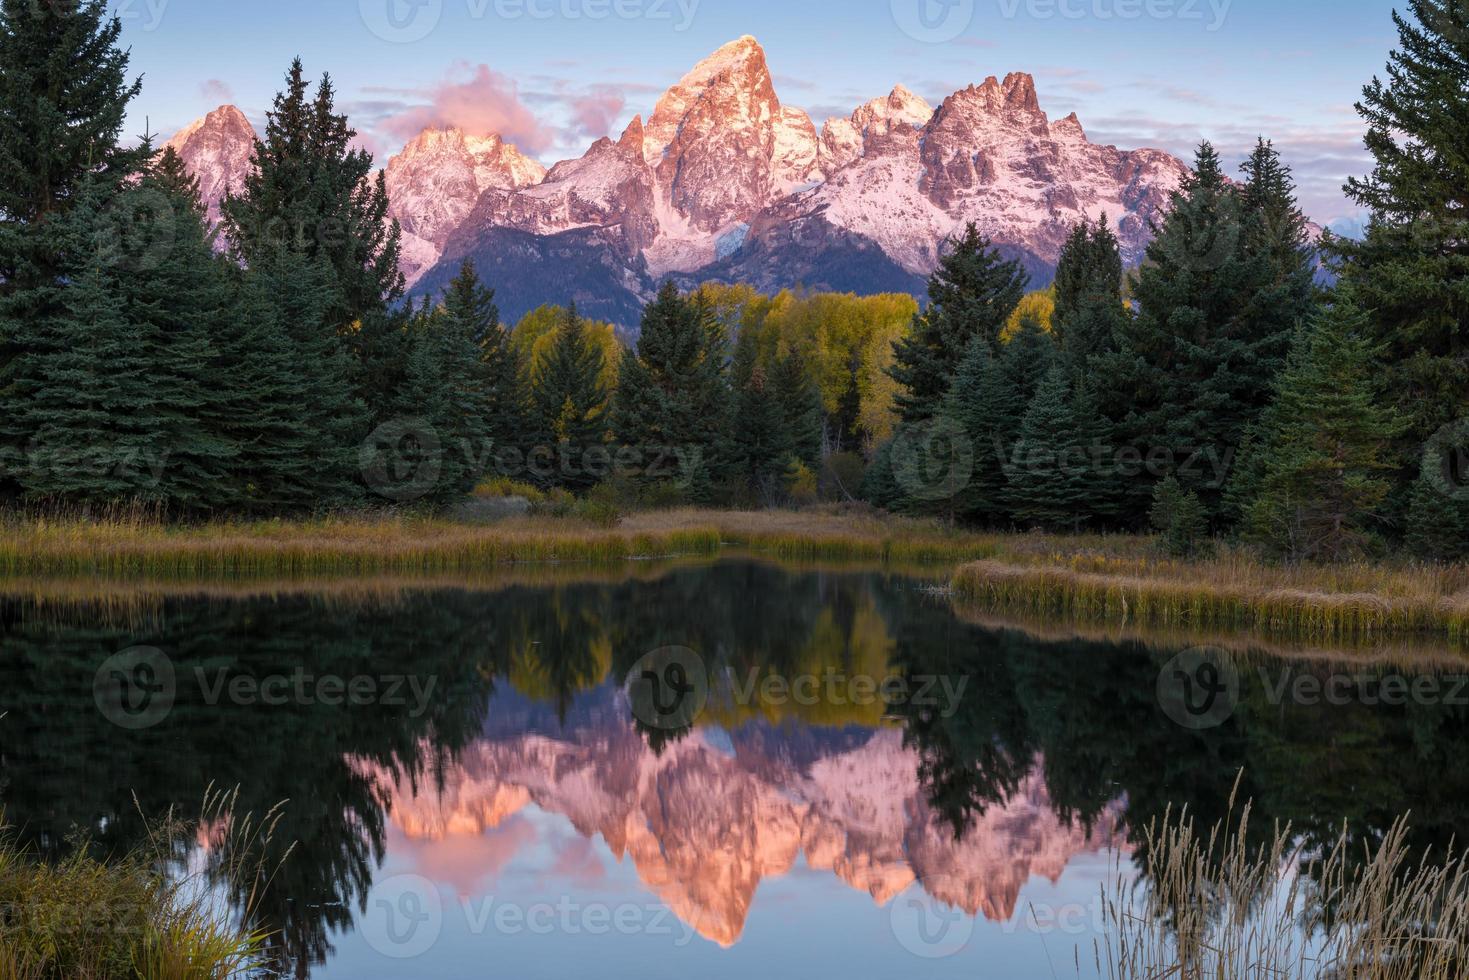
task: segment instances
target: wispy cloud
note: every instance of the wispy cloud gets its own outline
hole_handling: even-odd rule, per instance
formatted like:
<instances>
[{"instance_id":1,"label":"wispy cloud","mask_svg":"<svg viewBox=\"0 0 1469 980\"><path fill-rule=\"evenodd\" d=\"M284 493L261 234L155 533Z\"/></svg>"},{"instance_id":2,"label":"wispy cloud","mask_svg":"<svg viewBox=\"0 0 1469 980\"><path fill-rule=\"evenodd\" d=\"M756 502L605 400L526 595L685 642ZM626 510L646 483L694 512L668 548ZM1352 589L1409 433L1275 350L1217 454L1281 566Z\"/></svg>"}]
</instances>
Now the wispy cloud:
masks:
<instances>
[{"instance_id":1,"label":"wispy cloud","mask_svg":"<svg viewBox=\"0 0 1469 980\"><path fill-rule=\"evenodd\" d=\"M1199 141L1207 139L1214 145L1231 169L1243 161L1260 136L1272 140L1284 162L1292 168L1303 210L1314 220L1323 223L1356 214L1358 208L1346 199L1341 188L1349 176L1361 176L1369 171L1372 163L1362 143L1363 128L1353 117L1340 117L1309 126L1275 115L1253 115L1227 125L1172 121L1143 116L1116 116L1091 120L1087 127L1091 139L1124 147L1153 146L1191 162Z\"/></svg>"},{"instance_id":2,"label":"wispy cloud","mask_svg":"<svg viewBox=\"0 0 1469 980\"><path fill-rule=\"evenodd\" d=\"M578 135L595 138L607 135L624 110L627 98L620 90L612 86L595 86L592 91L572 98L569 105L573 131Z\"/></svg>"},{"instance_id":3,"label":"wispy cloud","mask_svg":"<svg viewBox=\"0 0 1469 980\"><path fill-rule=\"evenodd\" d=\"M200 92L207 103L220 104L232 103L234 99L234 94L230 85L218 78L211 78L200 84Z\"/></svg>"},{"instance_id":4,"label":"wispy cloud","mask_svg":"<svg viewBox=\"0 0 1469 980\"><path fill-rule=\"evenodd\" d=\"M472 66L460 62L443 81L427 89L408 93L414 100L380 119L377 126L378 133L402 143L429 127L456 127L475 134L495 133L529 153L542 153L556 143L557 135L553 128L545 124L524 104L516 81L482 64Z\"/></svg>"}]
</instances>

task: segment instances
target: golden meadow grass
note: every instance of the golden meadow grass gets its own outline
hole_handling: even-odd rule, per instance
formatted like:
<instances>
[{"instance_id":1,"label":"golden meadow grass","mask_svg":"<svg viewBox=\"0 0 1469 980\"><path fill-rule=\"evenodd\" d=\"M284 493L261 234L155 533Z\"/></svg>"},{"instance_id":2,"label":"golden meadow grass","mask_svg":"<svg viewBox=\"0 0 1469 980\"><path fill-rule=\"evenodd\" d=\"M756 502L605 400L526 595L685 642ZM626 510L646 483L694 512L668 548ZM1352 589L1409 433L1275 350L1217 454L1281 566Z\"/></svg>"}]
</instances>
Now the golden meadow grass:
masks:
<instances>
[{"instance_id":1,"label":"golden meadow grass","mask_svg":"<svg viewBox=\"0 0 1469 980\"><path fill-rule=\"evenodd\" d=\"M299 576L388 572L415 574L466 571L523 562L606 562L682 556L711 556L734 549L799 560L962 561L996 554L1000 537L957 533L926 522L791 512L747 513L679 510L636 515L609 529L578 520L542 517L516 518L492 525L471 525L427 518L383 516L327 518L313 521L229 522L177 527L142 519L80 520L11 520L0 528L0 576L97 575L180 577Z\"/></svg>"},{"instance_id":2,"label":"golden meadow grass","mask_svg":"<svg viewBox=\"0 0 1469 980\"><path fill-rule=\"evenodd\" d=\"M1462 673L1469 653L1464 646L1442 638L1409 633L1321 641L1305 637L1280 635L1266 636L1256 631L1081 621L1064 621L1021 613L995 613L967 600L954 598L953 607L958 620L995 632L1013 632L1035 642L1058 643L1077 641L1112 645L1134 643L1156 651L1171 653L1194 647L1209 647L1229 656L1237 669L1288 662L1329 671L1361 668L1402 670L1417 673Z\"/></svg>"},{"instance_id":3,"label":"golden meadow grass","mask_svg":"<svg viewBox=\"0 0 1469 980\"><path fill-rule=\"evenodd\" d=\"M962 566L953 577L953 590L958 599L985 610L1061 622L1126 624L1141 628L1242 631L1261 636L1349 643L1404 636L1431 637L1457 645L1469 644L1469 570L1462 566L1423 566L1361 563L1321 566L1274 566L1261 563L1242 551L1225 548L1218 557L1193 563L1138 556L1117 556L1091 551L1018 554L1013 552Z\"/></svg>"},{"instance_id":4,"label":"golden meadow grass","mask_svg":"<svg viewBox=\"0 0 1469 980\"><path fill-rule=\"evenodd\" d=\"M1323 976L1367 980L1456 980L1469 970L1469 861L1462 852L1411 853L1407 818L1398 819L1376 844L1359 851L1344 832L1320 853L1305 854L1290 826L1275 826L1267 844L1249 844L1250 807L1245 805L1237 822L1232 798L1228 818L1211 829L1198 828L1187 812L1172 811L1146 829L1142 879L1125 880L1121 875L1101 888L1105 937L1096 942L1097 971L1111 980L1307 980Z\"/></svg>"},{"instance_id":5,"label":"golden meadow grass","mask_svg":"<svg viewBox=\"0 0 1469 980\"><path fill-rule=\"evenodd\" d=\"M0 828L0 957L0 980L103 980L133 975L154 980L212 980L263 975L269 934L241 924L223 906L217 889L231 889L241 897L240 921L251 918L261 889L275 869L263 862L281 815L278 807L260 819L234 812L237 795L209 788L198 820L185 822L171 812L158 822L148 821L148 838L136 851L105 861L92 856L84 843L59 861L43 861L18 845L9 830ZM208 830L211 850L207 869L178 873L181 841Z\"/></svg>"},{"instance_id":6,"label":"golden meadow grass","mask_svg":"<svg viewBox=\"0 0 1469 980\"><path fill-rule=\"evenodd\" d=\"M1364 563L1288 567L1263 564L1242 550L1225 548L1213 559L1187 562L1159 558L1151 538L1125 535L1052 536L961 532L941 524L845 509L733 512L689 508L633 514L611 528L572 518L524 517L487 525L379 514L300 521L224 522L178 527L135 515L47 520L12 516L0 521L0 593L32 595L40 588L96 592L141 581L186 583L201 590L213 583L259 582L270 588L318 589L333 580L373 577L494 588L508 566L599 565L750 554L796 564L865 563L887 568L942 569L962 605L1034 621L1125 625L1139 629L1238 632L1260 637L1357 644L1392 637L1434 638L1455 645L1469 645L1469 568Z\"/></svg>"}]
</instances>

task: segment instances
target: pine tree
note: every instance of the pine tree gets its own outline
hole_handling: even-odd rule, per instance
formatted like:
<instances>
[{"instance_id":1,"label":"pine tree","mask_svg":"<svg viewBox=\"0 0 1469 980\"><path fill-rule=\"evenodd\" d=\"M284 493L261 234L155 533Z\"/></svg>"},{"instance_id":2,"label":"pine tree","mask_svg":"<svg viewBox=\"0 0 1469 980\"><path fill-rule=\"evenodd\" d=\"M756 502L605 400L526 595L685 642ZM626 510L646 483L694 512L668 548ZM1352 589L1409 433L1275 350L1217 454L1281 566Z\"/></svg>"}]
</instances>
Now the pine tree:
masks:
<instances>
[{"instance_id":1,"label":"pine tree","mask_svg":"<svg viewBox=\"0 0 1469 980\"><path fill-rule=\"evenodd\" d=\"M944 403L941 416L958 426L967 436L973 448L973 469L969 481L946 506L961 522L992 527L1008 525L1010 514L1006 471L1012 447L1017 437L1023 404L1014 388L1012 381L983 338L977 336L971 343Z\"/></svg>"},{"instance_id":2,"label":"pine tree","mask_svg":"<svg viewBox=\"0 0 1469 980\"><path fill-rule=\"evenodd\" d=\"M498 329L497 316L490 293L481 287L471 265L452 282L439 309L424 309L409 322L408 349L403 395L407 400L399 410L403 417L414 415L428 422L438 444L438 478L423 499L438 506L454 503L473 490L487 464L486 451L491 429L491 407L480 343L491 338L491 329Z\"/></svg>"},{"instance_id":3,"label":"pine tree","mask_svg":"<svg viewBox=\"0 0 1469 980\"><path fill-rule=\"evenodd\" d=\"M972 223L961 238L951 240L949 251L928 283L929 306L915 318L911 333L894 344L895 361L887 372L901 387L894 401L902 421L910 426L932 418L938 411L960 361L974 336L982 336L994 351L998 351L1002 331L1025 292L1028 277L1016 260L1006 261Z\"/></svg>"},{"instance_id":4,"label":"pine tree","mask_svg":"<svg viewBox=\"0 0 1469 980\"><path fill-rule=\"evenodd\" d=\"M1094 227L1085 218L1073 229L1061 251L1056 272L1053 329L1059 347L1074 364L1084 367L1091 355L1114 349L1116 328L1122 312L1121 301L1123 266L1119 243L1103 214Z\"/></svg>"},{"instance_id":5,"label":"pine tree","mask_svg":"<svg viewBox=\"0 0 1469 980\"><path fill-rule=\"evenodd\" d=\"M519 354L511 343L509 331L501 324L493 290L482 284L471 260L466 259L444 294L443 311L471 341L477 351L478 366L476 376L482 399L481 410L484 414L483 438L487 438L497 459L507 453L521 456L530 449L529 389ZM504 456L502 461L508 464L512 457Z\"/></svg>"},{"instance_id":6,"label":"pine tree","mask_svg":"<svg viewBox=\"0 0 1469 980\"><path fill-rule=\"evenodd\" d=\"M1444 460L1430 458L1424 462L1423 471L1412 489L1408 513L1406 543L1411 554L1421 559L1440 562L1461 562L1469 558L1469 493L1464 489L1463 474L1452 475L1443 473Z\"/></svg>"},{"instance_id":7,"label":"pine tree","mask_svg":"<svg viewBox=\"0 0 1469 980\"><path fill-rule=\"evenodd\" d=\"M117 46L122 22L108 15L105 0L38 3L33 0L0 0L0 419L14 419L20 410L16 359L29 350L40 350L48 343L43 331L68 314L61 287L80 278L88 268L89 250L75 241L76 228L59 219L89 194L115 188L142 163L139 151L120 148L119 139L129 104L141 88L138 80L128 81L129 54ZM0 438L0 499L16 493L20 486L5 477L6 462L18 462L24 453L24 433ZM0 423L7 431L16 432L17 425Z\"/></svg>"},{"instance_id":8,"label":"pine tree","mask_svg":"<svg viewBox=\"0 0 1469 980\"><path fill-rule=\"evenodd\" d=\"M367 407L355 396L352 385L353 360L333 332L325 328L332 272L324 257L312 260L285 250L259 255L247 274L268 299L299 372L304 401L295 420L308 447L307 468L292 471L300 482L284 487L301 509L322 509L355 503L362 498L362 443L369 430Z\"/></svg>"},{"instance_id":9,"label":"pine tree","mask_svg":"<svg viewBox=\"0 0 1469 980\"><path fill-rule=\"evenodd\" d=\"M125 310L149 364L148 382L155 392L149 423L169 451L159 496L174 510L192 512L224 509L235 502L230 470L238 448L226 434L225 405L230 378L219 375L216 339L232 312L227 274L208 243L194 183L181 182L173 161L156 159L151 159L136 185L123 190L114 206L136 218L133 234L124 239L118 288L125 299ZM136 235L151 224L158 227L154 234ZM144 248L138 237L155 239Z\"/></svg>"},{"instance_id":10,"label":"pine tree","mask_svg":"<svg viewBox=\"0 0 1469 980\"><path fill-rule=\"evenodd\" d=\"M220 432L236 446L231 483L236 506L248 513L267 515L309 510L318 505L311 492L317 475L318 436L309 407L315 396L308 383L309 371L300 363L296 345L286 325L278 298L271 293L270 276L254 270L235 285L232 312L216 339L218 375L224 381Z\"/></svg>"},{"instance_id":11,"label":"pine tree","mask_svg":"<svg viewBox=\"0 0 1469 980\"><path fill-rule=\"evenodd\" d=\"M1403 426L1393 411L1382 403L1383 385L1374 363L1379 351L1368 337L1368 319L1345 293L1298 335L1288 366L1279 379L1269 425L1260 432L1258 491L1246 509L1244 526L1247 536L1271 552L1293 560L1336 560L1360 553L1371 521L1388 494L1386 448Z\"/></svg>"},{"instance_id":12,"label":"pine tree","mask_svg":"<svg viewBox=\"0 0 1469 980\"><path fill-rule=\"evenodd\" d=\"M1059 531L1078 529L1085 521L1094 472L1091 451L1073 405L1068 371L1058 365L1049 370L1023 417L1010 459L1008 498L1015 521L1023 526Z\"/></svg>"},{"instance_id":13,"label":"pine tree","mask_svg":"<svg viewBox=\"0 0 1469 980\"><path fill-rule=\"evenodd\" d=\"M43 446L54 457L62 445L74 454L93 431L73 426L95 406L88 391L73 387L92 353L59 351L58 344L84 343L99 351L126 350L120 370L133 388L116 404L118 445L147 459L149 485L131 484L126 494L177 512L201 512L228 506L233 500L230 469L235 447L221 430L225 378L218 376L214 336L228 312L229 296L225 273L205 241L200 217L187 199L169 195L149 167L132 184L118 191L97 181L82 184L68 212L53 217L54 233L70 243L70 255L89 257L89 266L60 292L64 312L39 324L14 366L12 392L22 409L9 425L13 439ZM71 480L70 493L77 500L94 501L124 492L114 476L82 470ZM29 495L67 499L67 481L53 481L42 489L32 481L26 488ZM73 411L59 404L69 390L77 405ZM83 306L71 295L86 283ZM116 338L98 335L103 325L116 332ZM129 216L120 230L115 218L120 212ZM46 433L37 444L31 425ZM97 290L108 293L105 305L96 299Z\"/></svg>"},{"instance_id":14,"label":"pine tree","mask_svg":"<svg viewBox=\"0 0 1469 980\"><path fill-rule=\"evenodd\" d=\"M1190 558L1197 556L1206 547L1208 530L1208 516L1196 494L1184 490L1175 476L1169 475L1156 486L1150 518L1153 528L1159 532L1164 550L1173 557Z\"/></svg>"},{"instance_id":15,"label":"pine tree","mask_svg":"<svg viewBox=\"0 0 1469 980\"><path fill-rule=\"evenodd\" d=\"M285 90L276 96L263 139L256 140L254 157L241 194L227 196L221 207L234 254L247 265L272 258L280 250L312 260L321 259L332 272L325 317L327 326L345 335L354 324L395 304L404 291L404 280L398 268L401 234L396 223L386 221L388 204L383 173L373 174L373 159L367 151L351 149L356 133L335 109L335 95L329 75L323 77L311 98L300 59L294 61L287 75Z\"/></svg>"},{"instance_id":16,"label":"pine tree","mask_svg":"<svg viewBox=\"0 0 1469 980\"><path fill-rule=\"evenodd\" d=\"M770 373L770 384L779 415L788 432L791 451L795 459L813 471L821 466L824 418L824 408L820 391L808 372L805 364L798 354L793 352L776 361ZM735 417L736 426L742 423L743 416L737 413Z\"/></svg>"},{"instance_id":17,"label":"pine tree","mask_svg":"<svg viewBox=\"0 0 1469 980\"><path fill-rule=\"evenodd\" d=\"M29 351L14 390L13 426L25 436L24 464L18 471L26 497L36 500L102 504L120 502L159 502L158 478L168 448L149 421L153 404L149 359L128 319L116 282L102 263L93 263L67 289L62 310L46 324L45 342Z\"/></svg>"},{"instance_id":18,"label":"pine tree","mask_svg":"<svg viewBox=\"0 0 1469 980\"><path fill-rule=\"evenodd\" d=\"M1270 400L1274 379L1283 366L1291 335L1312 301L1310 280L1288 276L1280 256L1290 226L1267 227L1267 217L1295 208L1287 172L1283 168L1263 169L1245 195L1226 181L1214 149L1206 142L1199 149L1193 172L1175 195L1140 268L1134 292L1139 314L1122 320L1117 353L1096 358L1091 369L1134 393L1126 418L1118 419L1120 437L1145 456L1162 450L1173 460L1185 488L1195 491L1213 516L1222 513L1225 495L1210 466L1181 467L1184 462L1205 458L1217 461L1231 458ZM1148 473L1129 488L1130 507L1146 509L1157 474ZM1274 154L1265 143L1252 162L1257 168Z\"/></svg>"},{"instance_id":19,"label":"pine tree","mask_svg":"<svg viewBox=\"0 0 1469 980\"><path fill-rule=\"evenodd\" d=\"M544 484L581 493L599 482L595 456L607 450L609 397L601 379L604 366L603 351L591 341L573 303L565 312L549 353L533 381L532 390L537 436L536 454L554 453L550 471L536 475Z\"/></svg>"},{"instance_id":20,"label":"pine tree","mask_svg":"<svg viewBox=\"0 0 1469 980\"><path fill-rule=\"evenodd\" d=\"M1276 285L1287 290L1282 299L1296 302L1295 319L1299 319L1311 312L1306 306L1312 299L1314 275L1317 257L1310 245L1306 218L1298 204L1291 170L1280 158L1271 141L1260 137L1251 155L1241 166L1245 181L1242 191L1242 203L1247 222L1245 229L1246 247L1252 254L1263 256L1270 263Z\"/></svg>"},{"instance_id":21,"label":"pine tree","mask_svg":"<svg viewBox=\"0 0 1469 980\"><path fill-rule=\"evenodd\" d=\"M202 197L198 177L189 172L187 165L172 146L167 146L150 162L149 169L154 185L162 192L179 201L188 212L202 216L206 210ZM144 147L151 146L151 142L145 142Z\"/></svg>"},{"instance_id":22,"label":"pine tree","mask_svg":"<svg viewBox=\"0 0 1469 980\"><path fill-rule=\"evenodd\" d=\"M29 0L0 1L0 219L8 235L65 208L83 181L94 176L118 181L142 163L139 152L119 147L119 139L129 103L140 92L141 80L128 81L129 52L118 47L121 21L108 15L104 0L67 0L39 3ZM0 253L0 284L15 285L27 270L12 263L22 256L10 250L17 244L7 239ZM56 270L43 266L30 271L43 275Z\"/></svg>"},{"instance_id":23,"label":"pine tree","mask_svg":"<svg viewBox=\"0 0 1469 980\"><path fill-rule=\"evenodd\" d=\"M401 504L437 508L458 500L473 487L474 477L458 442L463 422L463 407L451 372L456 368L448 349L452 344L445 335L453 329L446 318L432 308L423 308L407 322L404 340L404 375L391 419L374 432L373 449L376 455L367 468L369 486L381 496Z\"/></svg>"},{"instance_id":24,"label":"pine tree","mask_svg":"<svg viewBox=\"0 0 1469 980\"><path fill-rule=\"evenodd\" d=\"M1022 320L1020 329L999 354L1001 367L1016 398L1021 406L1027 406L1035 396L1042 382L1057 363L1057 354L1053 338L1035 320Z\"/></svg>"},{"instance_id":25,"label":"pine tree","mask_svg":"<svg viewBox=\"0 0 1469 980\"><path fill-rule=\"evenodd\" d=\"M736 396L730 435L730 453L743 484L768 504L782 499L794 456L794 447L787 418L783 413L779 396L767 382L766 374L755 353L754 345L740 344L735 369Z\"/></svg>"},{"instance_id":26,"label":"pine tree","mask_svg":"<svg viewBox=\"0 0 1469 980\"><path fill-rule=\"evenodd\" d=\"M903 494L894 475L892 456L895 439L890 439L880 444L874 451L864 475L859 493L861 498L874 506L891 511L899 511L903 502Z\"/></svg>"},{"instance_id":27,"label":"pine tree","mask_svg":"<svg viewBox=\"0 0 1469 980\"><path fill-rule=\"evenodd\" d=\"M678 450L682 460L697 460L692 471L681 474L695 500L707 498L722 467L721 451L725 436L724 419L729 400L723 328L698 293L684 298L670 281L644 310L637 346L623 355L611 421L617 442L651 457Z\"/></svg>"},{"instance_id":28,"label":"pine tree","mask_svg":"<svg viewBox=\"0 0 1469 980\"><path fill-rule=\"evenodd\" d=\"M1386 388L1408 425L1393 451L1394 517L1404 509L1409 485L1417 478L1420 449L1437 431L1461 418L1469 401L1469 215L1465 208L1465 187L1469 185L1469 156L1463 149L1464 134L1469 131L1469 12L1461 0L1408 0L1411 17L1393 12L1400 45L1390 54L1386 80L1373 78L1356 109L1367 126L1366 144L1375 161L1371 175L1346 183L1347 196L1373 215L1364 241L1331 240L1342 260L1341 277L1371 314L1372 337L1382 346Z\"/></svg>"}]
</instances>

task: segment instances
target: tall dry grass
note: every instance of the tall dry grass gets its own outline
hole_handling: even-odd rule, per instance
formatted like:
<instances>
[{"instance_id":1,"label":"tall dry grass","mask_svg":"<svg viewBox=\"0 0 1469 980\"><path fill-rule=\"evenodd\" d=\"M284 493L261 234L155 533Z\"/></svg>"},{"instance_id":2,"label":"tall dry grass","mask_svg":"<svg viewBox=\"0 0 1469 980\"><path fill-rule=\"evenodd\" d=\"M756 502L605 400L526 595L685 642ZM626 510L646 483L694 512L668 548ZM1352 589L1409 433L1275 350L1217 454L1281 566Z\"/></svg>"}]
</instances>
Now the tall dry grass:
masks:
<instances>
[{"instance_id":1,"label":"tall dry grass","mask_svg":"<svg viewBox=\"0 0 1469 980\"><path fill-rule=\"evenodd\" d=\"M429 518L381 514L296 521L219 522L188 526L164 525L146 515L121 514L102 519L0 518L0 576L92 575L177 577L299 576L376 573L427 574L475 570L522 562L607 562L692 555L708 556L731 550L748 550L788 559L956 562L992 556L1002 547L1003 536L960 533L934 523L834 513L762 512L739 513L688 509L633 515L611 528L577 518L520 517L485 526Z\"/></svg>"},{"instance_id":2,"label":"tall dry grass","mask_svg":"<svg viewBox=\"0 0 1469 980\"><path fill-rule=\"evenodd\" d=\"M1250 813L1247 805L1236 827L1227 821L1203 834L1185 811L1147 829L1145 875L1132 883L1115 882L1102 890L1106 934L1095 949L1099 971L1111 980L1287 980L1328 977L1361 980L1450 980L1469 974L1469 863L1459 853L1411 855L1406 819L1398 820L1377 846L1356 854L1344 831L1328 853L1303 856L1289 826L1277 827L1270 843L1252 847L1247 841Z\"/></svg>"},{"instance_id":3,"label":"tall dry grass","mask_svg":"<svg viewBox=\"0 0 1469 980\"><path fill-rule=\"evenodd\" d=\"M8 832L0 842L0 980L109 980L141 977L150 980L227 980L265 975L267 933L250 925L260 892L271 875L260 856L269 850L279 817L278 809L258 819L234 814L235 796L210 789L196 822L183 821L172 813L150 825L146 844L115 860L98 859L83 840L67 858L51 863L26 852ZM215 828L205 869L181 874L187 839L195 838L201 827ZM244 895L243 903L233 906L225 894Z\"/></svg>"},{"instance_id":4,"label":"tall dry grass","mask_svg":"<svg viewBox=\"0 0 1469 980\"><path fill-rule=\"evenodd\" d=\"M1101 622L1163 628L1246 630L1263 635L1344 642L1403 635L1435 636L1457 644L1469 644L1469 567L1362 563L1316 566L1279 566L1266 564L1237 549L1225 549L1218 558L1193 562L1082 552L1041 555L1013 552L960 567L952 582L955 595L984 609L1073 622Z\"/></svg>"},{"instance_id":5,"label":"tall dry grass","mask_svg":"<svg viewBox=\"0 0 1469 980\"><path fill-rule=\"evenodd\" d=\"M865 562L893 566L960 566L951 583L958 598L986 610L1050 621L1121 624L1164 629L1248 630L1266 637L1304 638L1330 643L1408 636L1434 636L1445 642L1469 645L1469 568L1366 562L1321 566L1273 566L1240 549L1224 548L1212 559L1188 562L1158 558L1152 538L1126 535L1052 536L962 532L936 522L895 517L857 508L830 507L810 510L737 512L685 509L636 513L610 527L580 518L522 517L487 525L382 513L295 521L217 522L188 526L166 525L145 512L48 518L0 515L0 578L13 593L31 580L72 578L167 581L313 581L361 576L472 577L511 565L564 563L597 564L752 553L792 562Z\"/></svg>"}]
</instances>

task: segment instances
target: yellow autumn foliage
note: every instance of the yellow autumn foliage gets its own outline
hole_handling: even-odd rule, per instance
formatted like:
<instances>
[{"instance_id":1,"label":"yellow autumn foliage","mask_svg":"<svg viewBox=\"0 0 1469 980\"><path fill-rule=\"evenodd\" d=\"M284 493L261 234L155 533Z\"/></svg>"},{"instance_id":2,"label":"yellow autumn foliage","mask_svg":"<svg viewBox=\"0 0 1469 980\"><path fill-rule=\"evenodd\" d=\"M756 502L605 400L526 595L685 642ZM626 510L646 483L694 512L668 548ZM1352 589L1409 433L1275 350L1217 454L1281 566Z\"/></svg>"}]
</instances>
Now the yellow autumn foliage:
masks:
<instances>
[{"instance_id":1,"label":"yellow autumn foliage","mask_svg":"<svg viewBox=\"0 0 1469 980\"><path fill-rule=\"evenodd\" d=\"M547 304L529 312L516 324L511 333L511 343L532 378L551 350L557 332L563 322L565 311L563 307ZM605 389L610 393L616 388L623 347L611 323L583 319L584 324L592 341L602 348L604 359L602 378Z\"/></svg>"}]
</instances>

